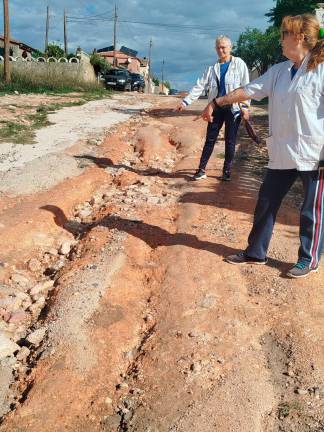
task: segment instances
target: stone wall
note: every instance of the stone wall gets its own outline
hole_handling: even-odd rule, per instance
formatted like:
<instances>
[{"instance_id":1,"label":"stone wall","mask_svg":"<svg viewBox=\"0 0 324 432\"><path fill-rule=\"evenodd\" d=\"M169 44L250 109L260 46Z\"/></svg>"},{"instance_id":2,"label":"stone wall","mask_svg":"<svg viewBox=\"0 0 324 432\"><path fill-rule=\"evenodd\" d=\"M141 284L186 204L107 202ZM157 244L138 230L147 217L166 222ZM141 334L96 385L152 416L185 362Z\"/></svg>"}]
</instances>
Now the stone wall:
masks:
<instances>
[{"instance_id":1,"label":"stone wall","mask_svg":"<svg viewBox=\"0 0 324 432\"><path fill-rule=\"evenodd\" d=\"M89 82L95 82L97 79L94 69L90 62L90 56L84 52L80 51L75 58L69 60L62 58L58 60L53 58L48 59L42 58L35 59L34 61L26 61L20 57L11 57L11 66L13 71L16 71L21 74L25 73L42 76L56 76L61 75L63 80L65 76L74 80ZM3 57L0 56L0 63L3 62Z\"/></svg>"}]
</instances>

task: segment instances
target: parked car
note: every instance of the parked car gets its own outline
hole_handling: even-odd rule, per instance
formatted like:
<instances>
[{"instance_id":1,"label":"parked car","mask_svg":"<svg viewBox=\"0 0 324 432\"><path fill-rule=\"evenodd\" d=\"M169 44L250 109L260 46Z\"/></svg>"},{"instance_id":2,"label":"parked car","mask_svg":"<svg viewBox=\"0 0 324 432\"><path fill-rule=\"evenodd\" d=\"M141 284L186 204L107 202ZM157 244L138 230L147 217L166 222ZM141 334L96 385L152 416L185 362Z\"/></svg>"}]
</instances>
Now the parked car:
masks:
<instances>
[{"instance_id":1,"label":"parked car","mask_svg":"<svg viewBox=\"0 0 324 432\"><path fill-rule=\"evenodd\" d=\"M136 90L140 92L144 92L145 86L145 82L144 77L140 74L135 73L131 73L132 85L132 89L133 91Z\"/></svg>"},{"instance_id":2,"label":"parked car","mask_svg":"<svg viewBox=\"0 0 324 432\"><path fill-rule=\"evenodd\" d=\"M106 88L114 88L118 90L129 91L133 90L132 89L132 82L131 75L129 71L125 69L121 69L113 68L108 71L104 76L104 77Z\"/></svg>"}]
</instances>

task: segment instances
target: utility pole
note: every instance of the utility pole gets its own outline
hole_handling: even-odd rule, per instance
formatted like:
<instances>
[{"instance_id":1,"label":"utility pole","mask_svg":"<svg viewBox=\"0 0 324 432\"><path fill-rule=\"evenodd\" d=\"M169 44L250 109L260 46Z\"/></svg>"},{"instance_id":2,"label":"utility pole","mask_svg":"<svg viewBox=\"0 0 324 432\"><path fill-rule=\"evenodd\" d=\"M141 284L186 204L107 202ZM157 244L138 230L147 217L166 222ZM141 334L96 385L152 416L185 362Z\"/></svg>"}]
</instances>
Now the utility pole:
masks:
<instances>
[{"instance_id":1,"label":"utility pole","mask_svg":"<svg viewBox=\"0 0 324 432\"><path fill-rule=\"evenodd\" d=\"M68 54L68 47L67 30L67 20L66 9L64 9L64 48L65 56L69 55Z\"/></svg>"},{"instance_id":2,"label":"utility pole","mask_svg":"<svg viewBox=\"0 0 324 432\"><path fill-rule=\"evenodd\" d=\"M153 92L152 91L151 84L151 63L152 49L153 41L152 43L152 38L150 39L149 50L149 54L148 71L148 75L149 89L149 93Z\"/></svg>"},{"instance_id":3,"label":"utility pole","mask_svg":"<svg viewBox=\"0 0 324 432\"><path fill-rule=\"evenodd\" d=\"M47 6L47 11L46 24L45 41L45 54L47 53L48 49L48 43L49 27L49 6Z\"/></svg>"},{"instance_id":4,"label":"utility pole","mask_svg":"<svg viewBox=\"0 0 324 432\"><path fill-rule=\"evenodd\" d=\"M9 58L10 52L10 30L9 9L8 0L3 0L4 18L4 79L7 84L11 81L10 70Z\"/></svg>"},{"instance_id":5,"label":"utility pole","mask_svg":"<svg viewBox=\"0 0 324 432\"><path fill-rule=\"evenodd\" d=\"M163 58L162 65L162 70L161 83L162 81L161 87L161 91L163 94L164 90L164 69L165 61Z\"/></svg>"},{"instance_id":6,"label":"utility pole","mask_svg":"<svg viewBox=\"0 0 324 432\"><path fill-rule=\"evenodd\" d=\"M117 6L115 3L114 20L114 27L113 44L114 49L113 66L115 67L117 66L116 49L117 31L117 21L118 17L117 12Z\"/></svg>"}]
</instances>

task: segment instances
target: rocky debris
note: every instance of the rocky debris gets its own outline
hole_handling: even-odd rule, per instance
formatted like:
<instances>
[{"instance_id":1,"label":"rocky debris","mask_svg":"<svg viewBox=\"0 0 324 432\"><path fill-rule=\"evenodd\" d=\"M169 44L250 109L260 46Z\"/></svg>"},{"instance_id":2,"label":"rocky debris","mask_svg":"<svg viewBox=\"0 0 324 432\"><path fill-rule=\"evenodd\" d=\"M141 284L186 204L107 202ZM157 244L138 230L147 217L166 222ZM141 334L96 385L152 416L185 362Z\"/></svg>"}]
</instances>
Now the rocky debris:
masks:
<instances>
[{"instance_id":1,"label":"rocky debris","mask_svg":"<svg viewBox=\"0 0 324 432\"><path fill-rule=\"evenodd\" d=\"M41 293L43 294L45 293L46 295L48 291L52 289L54 285L54 281L50 280L46 280L48 281L40 282L33 287L29 292L31 296L35 296Z\"/></svg>"},{"instance_id":2,"label":"rocky debris","mask_svg":"<svg viewBox=\"0 0 324 432\"><path fill-rule=\"evenodd\" d=\"M25 362L26 361L28 356L30 355L30 350L26 347L24 345L16 355L17 360L23 362Z\"/></svg>"},{"instance_id":3,"label":"rocky debris","mask_svg":"<svg viewBox=\"0 0 324 432\"><path fill-rule=\"evenodd\" d=\"M14 324L19 325L17 324L25 323L29 318L29 314L27 313L23 310L19 310L11 314L11 315L8 321L10 324Z\"/></svg>"},{"instance_id":4,"label":"rocky debris","mask_svg":"<svg viewBox=\"0 0 324 432\"><path fill-rule=\"evenodd\" d=\"M199 307L209 309L214 307L217 301L217 297L211 294L207 294L199 303Z\"/></svg>"},{"instance_id":5,"label":"rocky debris","mask_svg":"<svg viewBox=\"0 0 324 432\"><path fill-rule=\"evenodd\" d=\"M119 429L120 423L121 425L122 418L123 417L118 414L115 414L111 416L105 416L102 421L102 427L106 430L110 432L117 432Z\"/></svg>"},{"instance_id":6,"label":"rocky debris","mask_svg":"<svg viewBox=\"0 0 324 432\"><path fill-rule=\"evenodd\" d=\"M0 333L0 361L20 350L20 347L6 336L4 334Z\"/></svg>"},{"instance_id":7,"label":"rocky debris","mask_svg":"<svg viewBox=\"0 0 324 432\"><path fill-rule=\"evenodd\" d=\"M190 367L191 372L198 374L201 372L202 368L202 366L200 362L195 362L191 364Z\"/></svg>"},{"instance_id":8,"label":"rocky debris","mask_svg":"<svg viewBox=\"0 0 324 432\"><path fill-rule=\"evenodd\" d=\"M300 395L305 395L309 394L309 393L308 389L301 388L297 388L296 391L297 394Z\"/></svg>"},{"instance_id":9,"label":"rocky debris","mask_svg":"<svg viewBox=\"0 0 324 432\"><path fill-rule=\"evenodd\" d=\"M93 211L93 209L89 202L85 202L77 206L75 210L75 216L80 218L82 220L87 218L92 215Z\"/></svg>"},{"instance_id":10,"label":"rocky debris","mask_svg":"<svg viewBox=\"0 0 324 432\"><path fill-rule=\"evenodd\" d=\"M36 273L37 272L41 271L42 268L42 264L37 258L33 258L28 261L28 269L31 271Z\"/></svg>"},{"instance_id":11,"label":"rocky debris","mask_svg":"<svg viewBox=\"0 0 324 432\"><path fill-rule=\"evenodd\" d=\"M36 330L29 334L27 338L26 337L27 342L28 342L36 347L37 347L40 345L44 338L46 334L47 329L45 327Z\"/></svg>"},{"instance_id":12,"label":"rocky debris","mask_svg":"<svg viewBox=\"0 0 324 432\"><path fill-rule=\"evenodd\" d=\"M30 284L30 280L25 276L19 273L15 273L11 275L11 281L15 284L19 286L24 287L28 286Z\"/></svg>"},{"instance_id":13,"label":"rocky debris","mask_svg":"<svg viewBox=\"0 0 324 432\"><path fill-rule=\"evenodd\" d=\"M61 245L59 249L58 248L58 253L61 255L68 255L70 253L72 246L73 248L74 242L70 241L64 241Z\"/></svg>"}]
</instances>

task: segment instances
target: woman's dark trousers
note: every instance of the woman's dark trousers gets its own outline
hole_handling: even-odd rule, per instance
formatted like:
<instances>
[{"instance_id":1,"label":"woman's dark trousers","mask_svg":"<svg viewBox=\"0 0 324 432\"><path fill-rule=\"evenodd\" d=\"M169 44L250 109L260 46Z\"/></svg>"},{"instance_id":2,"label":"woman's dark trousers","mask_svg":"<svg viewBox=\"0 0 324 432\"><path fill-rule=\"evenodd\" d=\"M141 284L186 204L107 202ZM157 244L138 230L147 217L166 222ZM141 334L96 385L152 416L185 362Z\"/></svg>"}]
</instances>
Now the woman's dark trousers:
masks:
<instances>
[{"instance_id":1,"label":"woman's dark trousers","mask_svg":"<svg viewBox=\"0 0 324 432\"><path fill-rule=\"evenodd\" d=\"M314 171L298 171L294 169L284 170L278 170L268 169L263 183L260 189L259 196L254 215L254 221L252 229L248 239L248 246L245 252L250 257L261 259L265 259L273 231L277 213L283 199L299 175L302 181L304 193L304 199L300 213L300 245L298 259L305 262L310 268L317 268L324 245L324 168Z\"/></svg>"}]
</instances>

